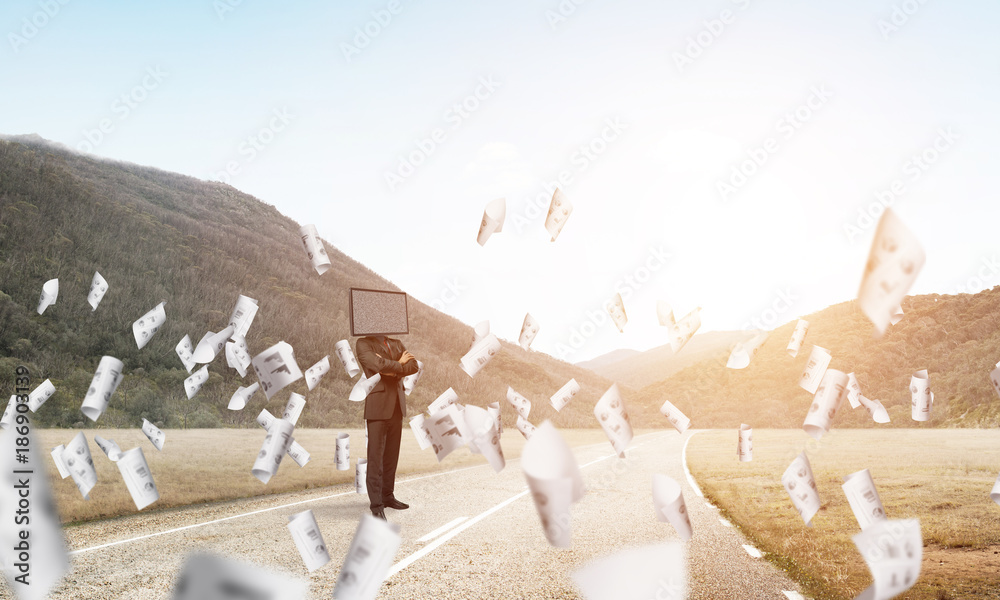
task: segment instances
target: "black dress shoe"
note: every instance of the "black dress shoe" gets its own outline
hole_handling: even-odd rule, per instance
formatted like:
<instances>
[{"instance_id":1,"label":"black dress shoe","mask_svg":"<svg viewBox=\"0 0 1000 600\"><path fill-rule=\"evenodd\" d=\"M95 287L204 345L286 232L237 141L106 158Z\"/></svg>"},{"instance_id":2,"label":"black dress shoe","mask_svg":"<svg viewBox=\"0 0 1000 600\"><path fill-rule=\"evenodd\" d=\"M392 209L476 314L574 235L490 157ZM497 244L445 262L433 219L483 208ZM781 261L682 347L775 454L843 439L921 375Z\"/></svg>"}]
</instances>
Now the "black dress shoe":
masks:
<instances>
[{"instance_id":1,"label":"black dress shoe","mask_svg":"<svg viewBox=\"0 0 1000 600\"><path fill-rule=\"evenodd\" d=\"M373 508L372 513L374 517L379 518L383 520L387 520L387 519L382 508L378 508L380 509L374 509Z\"/></svg>"},{"instance_id":2,"label":"black dress shoe","mask_svg":"<svg viewBox=\"0 0 1000 600\"><path fill-rule=\"evenodd\" d=\"M386 507L398 510L403 510L409 508L409 505L399 501L394 498L383 502Z\"/></svg>"}]
</instances>

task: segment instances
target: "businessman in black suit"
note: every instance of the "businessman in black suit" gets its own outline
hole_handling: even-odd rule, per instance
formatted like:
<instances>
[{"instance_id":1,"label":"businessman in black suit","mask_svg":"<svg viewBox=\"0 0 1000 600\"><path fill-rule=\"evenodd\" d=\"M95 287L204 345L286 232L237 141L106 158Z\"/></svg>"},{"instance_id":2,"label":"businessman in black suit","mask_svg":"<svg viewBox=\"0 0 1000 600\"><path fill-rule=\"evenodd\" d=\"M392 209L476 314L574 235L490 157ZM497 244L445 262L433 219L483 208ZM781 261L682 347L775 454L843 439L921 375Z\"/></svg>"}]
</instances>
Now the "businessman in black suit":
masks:
<instances>
[{"instance_id":1,"label":"businessman in black suit","mask_svg":"<svg viewBox=\"0 0 1000 600\"><path fill-rule=\"evenodd\" d=\"M356 355L366 377L373 377L376 372L381 375L380 380L366 397L364 414L368 430L368 466L366 483L373 515L385 519L384 508L405 509L409 506L394 497L394 484L399 455L403 417L406 413L403 377L416 373L418 369L417 361L405 348L399 340L380 335L363 337L356 342Z\"/></svg>"}]
</instances>

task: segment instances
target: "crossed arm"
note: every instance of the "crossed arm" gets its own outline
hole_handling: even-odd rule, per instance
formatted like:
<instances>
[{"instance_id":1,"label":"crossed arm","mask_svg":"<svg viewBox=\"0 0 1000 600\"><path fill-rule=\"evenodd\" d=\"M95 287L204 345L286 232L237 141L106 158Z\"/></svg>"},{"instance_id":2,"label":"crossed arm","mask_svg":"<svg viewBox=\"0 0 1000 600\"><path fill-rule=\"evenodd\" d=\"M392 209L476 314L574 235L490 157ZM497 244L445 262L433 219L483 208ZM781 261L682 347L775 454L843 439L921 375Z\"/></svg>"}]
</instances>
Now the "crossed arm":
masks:
<instances>
[{"instance_id":1,"label":"crossed arm","mask_svg":"<svg viewBox=\"0 0 1000 600\"><path fill-rule=\"evenodd\" d=\"M405 350L398 361L385 358L366 340L359 340L357 347L357 357L366 373L379 373L384 376L402 377L416 373L418 369L417 362L411 353Z\"/></svg>"}]
</instances>

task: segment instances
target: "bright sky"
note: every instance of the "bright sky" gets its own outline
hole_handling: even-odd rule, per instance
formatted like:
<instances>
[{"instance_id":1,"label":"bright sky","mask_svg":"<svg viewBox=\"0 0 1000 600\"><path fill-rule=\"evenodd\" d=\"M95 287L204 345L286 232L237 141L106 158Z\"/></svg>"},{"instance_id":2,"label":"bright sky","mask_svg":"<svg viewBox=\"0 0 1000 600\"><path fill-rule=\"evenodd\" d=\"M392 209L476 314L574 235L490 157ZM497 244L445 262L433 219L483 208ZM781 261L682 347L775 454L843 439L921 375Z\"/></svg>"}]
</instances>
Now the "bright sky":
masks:
<instances>
[{"instance_id":1,"label":"bright sky","mask_svg":"<svg viewBox=\"0 0 1000 600\"><path fill-rule=\"evenodd\" d=\"M856 295L874 227L857 216L896 182L894 209L924 244L928 259L911 293L975 291L1000 283L997 141L1000 137L1000 3L982 1L900 0L687 2L583 0L285 2L182 0L166 3L53 0L6 0L0 8L0 78L0 133L33 133L84 151L208 179L226 180L302 223L315 223L324 239L410 293L467 323L488 319L499 337L516 341L526 311L542 324L532 347L576 363L618 348L646 349L668 341L654 314L658 298L672 303L678 318L700 305L704 331L742 329L756 319L767 329ZM542 226L555 180L575 208L554 244ZM507 198L507 224L481 248L475 241L484 206L499 196ZM622 334L604 317L603 303L622 289L629 321ZM762 166L746 162L747 182L733 181L733 168L754 157Z\"/></svg>"}]
</instances>

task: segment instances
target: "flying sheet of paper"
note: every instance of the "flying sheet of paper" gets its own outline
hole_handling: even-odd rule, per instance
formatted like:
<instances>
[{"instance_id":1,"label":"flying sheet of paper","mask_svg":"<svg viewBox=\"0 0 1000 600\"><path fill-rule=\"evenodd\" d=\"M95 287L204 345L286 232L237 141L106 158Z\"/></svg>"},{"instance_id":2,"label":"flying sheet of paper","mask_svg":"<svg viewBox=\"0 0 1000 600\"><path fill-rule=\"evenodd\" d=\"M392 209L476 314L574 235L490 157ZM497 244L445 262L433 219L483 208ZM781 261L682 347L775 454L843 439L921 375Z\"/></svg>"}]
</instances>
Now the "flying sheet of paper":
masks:
<instances>
[{"instance_id":1,"label":"flying sheet of paper","mask_svg":"<svg viewBox=\"0 0 1000 600\"><path fill-rule=\"evenodd\" d=\"M315 517L313 511L309 509L288 517L287 528L309 572L313 572L330 562L330 557Z\"/></svg>"},{"instance_id":2,"label":"flying sheet of paper","mask_svg":"<svg viewBox=\"0 0 1000 600\"><path fill-rule=\"evenodd\" d=\"M469 434L468 443L472 452L483 455L495 472L499 473L505 466L505 460L500 442L500 436L496 426L496 420L488 411L476 406L466 406L463 412Z\"/></svg>"},{"instance_id":3,"label":"flying sheet of paper","mask_svg":"<svg viewBox=\"0 0 1000 600\"><path fill-rule=\"evenodd\" d=\"M143 348L164 323L166 319L165 308L165 302L162 302L146 313L133 323L132 330L137 345L139 349Z\"/></svg>"},{"instance_id":4,"label":"flying sheet of paper","mask_svg":"<svg viewBox=\"0 0 1000 600\"><path fill-rule=\"evenodd\" d=\"M482 247L493 233L500 233L505 220L506 202L504 198L500 198L490 202L485 208L483 216L477 237L477 241Z\"/></svg>"},{"instance_id":5,"label":"flying sheet of paper","mask_svg":"<svg viewBox=\"0 0 1000 600\"><path fill-rule=\"evenodd\" d=\"M692 536L692 527L680 486L677 481L665 475L653 474L653 502L657 521L668 522L673 526L684 541L690 540Z\"/></svg>"},{"instance_id":6,"label":"flying sheet of paper","mask_svg":"<svg viewBox=\"0 0 1000 600\"><path fill-rule=\"evenodd\" d=\"M92 307L92 311L96 311L99 304L108 290L108 284L104 277L100 273L95 271L95 272L88 295L87 300Z\"/></svg>"},{"instance_id":7,"label":"flying sheet of paper","mask_svg":"<svg viewBox=\"0 0 1000 600\"><path fill-rule=\"evenodd\" d=\"M796 357L803 343L805 337L808 331L809 325L808 321L799 319L793 332L787 348L788 352L791 357Z\"/></svg>"},{"instance_id":8,"label":"flying sheet of paper","mask_svg":"<svg viewBox=\"0 0 1000 600\"><path fill-rule=\"evenodd\" d=\"M449 404L444 409L430 414L429 418L425 419L423 427L431 442L431 446L439 463L450 453L468 443L471 439L472 435L465 418L463 407L457 404Z\"/></svg>"},{"instance_id":9,"label":"flying sheet of paper","mask_svg":"<svg viewBox=\"0 0 1000 600\"><path fill-rule=\"evenodd\" d=\"M173 591L173 600L248 600L252 599L283 600L303 600L308 592L308 584L279 574L273 573L257 565L237 561L203 553L192 553L185 561Z\"/></svg>"},{"instance_id":10,"label":"flying sheet of paper","mask_svg":"<svg viewBox=\"0 0 1000 600\"><path fill-rule=\"evenodd\" d=\"M821 503L809 460L804 452L798 455L782 475L781 480L793 503L806 525L811 527L811 520L819 510Z\"/></svg>"},{"instance_id":11,"label":"flying sheet of paper","mask_svg":"<svg viewBox=\"0 0 1000 600\"><path fill-rule=\"evenodd\" d=\"M254 383L247 387L240 386L233 395L228 405L228 410L242 410L246 405L252 396L256 393L259 388L259 383Z\"/></svg>"},{"instance_id":12,"label":"flying sheet of paper","mask_svg":"<svg viewBox=\"0 0 1000 600\"><path fill-rule=\"evenodd\" d=\"M162 451L165 440L165 433L144 417L142 427L142 431L157 450Z\"/></svg>"},{"instance_id":13,"label":"flying sheet of paper","mask_svg":"<svg viewBox=\"0 0 1000 600\"><path fill-rule=\"evenodd\" d=\"M501 414L502 415L499 401L487 405L486 409L494 420L497 429L497 433L502 435L503 429Z\"/></svg>"},{"instance_id":14,"label":"flying sheet of paper","mask_svg":"<svg viewBox=\"0 0 1000 600\"><path fill-rule=\"evenodd\" d=\"M991 499L998 504L1000 504L1000 474L998 474L997 479L995 483L991 492Z\"/></svg>"},{"instance_id":15,"label":"flying sheet of paper","mask_svg":"<svg viewBox=\"0 0 1000 600\"><path fill-rule=\"evenodd\" d=\"M490 325L489 320L482 320L473 327L473 334L469 348L471 350L490 333Z\"/></svg>"},{"instance_id":16,"label":"flying sheet of paper","mask_svg":"<svg viewBox=\"0 0 1000 600\"><path fill-rule=\"evenodd\" d=\"M335 443L335 461L336 469L343 471L349 470L350 466L350 436L346 433L338 433Z\"/></svg>"},{"instance_id":17,"label":"flying sheet of paper","mask_svg":"<svg viewBox=\"0 0 1000 600\"><path fill-rule=\"evenodd\" d=\"M671 305L660 299L657 303L657 313L659 324L668 328L668 335L672 351L675 355L687 344L701 326L700 311L700 306L683 317L680 322L675 321Z\"/></svg>"},{"instance_id":18,"label":"flying sheet of paper","mask_svg":"<svg viewBox=\"0 0 1000 600\"><path fill-rule=\"evenodd\" d=\"M191 340L189 336L185 335L175 348L176 353L180 359L187 372L190 374L192 370L197 364L193 359L193 349Z\"/></svg>"},{"instance_id":19,"label":"flying sheet of paper","mask_svg":"<svg viewBox=\"0 0 1000 600\"><path fill-rule=\"evenodd\" d=\"M738 369L743 369L747 367L766 340L768 336L768 332L762 332L750 340L737 343L731 352L727 364L727 368Z\"/></svg>"},{"instance_id":20,"label":"flying sheet of paper","mask_svg":"<svg viewBox=\"0 0 1000 600\"><path fill-rule=\"evenodd\" d=\"M37 308L37 313L40 315L44 313L48 306L55 304L58 296L59 286L58 279L52 279L44 283Z\"/></svg>"},{"instance_id":21,"label":"flying sheet of paper","mask_svg":"<svg viewBox=\"0 0 1000 600\"><path fill-rule=\"evenodd\" d=\"M259 308L258 301L252 298L243 295L239 295L228 324L234 328L232 335L245 338Z\"/></svg>"},{"instance_id":22,"label":"flying sheet of paper","mask_svg":"<svg viewBox=\"0 0 1000 600\"><path fill-rule=\"evenodd\" d=\"M293 437L286 454L295 461L300 467L304 467L310 460L310 455ZM260 426L268 431L272 425L277 419L266 409L262 409L256 420Z\"/></svg>"},{"instance_id":23,"label":"flying sheet of paper","mask_svg":"<svg viewBox=\"0 0 1000 600\"><path fill-rule=\"evenodd\" d=\"M106 409L111 397L122 380L123 362L111 356L103 356L100 361L87 393L81 407L82 412L93 421L97 420Z\"/></svg>"},{"instance_id":24,"label":"flying sheet of paper","mask_svg":"<svg viewBox=\"0 0 1000 600\"><path fill-rule=\"evenodd\" d=\"M283 341L281 341L254 357L251 363L268 400L272 398L275 394L286 386L302 378L302 373L297 364L292 346Z\"/></svg>"},{"instance_id":25,"label":"flying sheet of paper","mask_svg":"<svg viewBox=\"0 0 1000 600\"><path fill-rule=\"evenodd\" d=\"M286 404L285 410L282 418L296 425L299 418L306 403L305 399L302 395L292 392Z\"/></svg>"},{"instance_id":26,"label":"flying sheet of paper","mask_svg":"<svg viewBox=\"0 0 1000 600\"><path fill-rule=\"evenodd\" d=\"M879 400L870 400L862 395L858 397L860 404L866 408L873 418L874 422L882 424L890 422L890 418L885 408Z\"/></svg>"},{"instance_id":27,"label":"flying sheet of paper","mask_svg":"<svg viewBox=\"0 0 1000 600\"><path fill-rule=\"evenodd\" d=\"M35 435L29 431L28 436L0 435L0 515L4 515L3 524L0 528L0 565L6 577L8 594L19 600L43 600L69 570L69 560L61 523L51 491L42 446ZM17 444L19 438L27 438L27 445ZM29 496L27 500L22 496L23 490L28 490Z\"/></svg>"},{"instance_id":28,"label":"flying sheet of paper","mask_svg":"<svg viewBox=\"0 0 1000 600\"><path fill-rule=\"evenodd\" d=\"M159 494L141 448L137 447L123 453L121 457L116 463L128 490L138 510L141 510L159 499Z\"/></svg>"},{"instance_id":29,"label":"flying sheet of paper","mask_svg":"<svg viewBox=\"0 0 1000 600\"><path fill-rule=\"evenodd\" d=\"M887 519L884 508L868 468L845 476L842 488L848 500L850 506L862 530L866 529L875 521Z\"/></svg>"},{"instance_id":30,"label":"flying sheet of paper","mask_svg":"<svg viewBox=\"0 0 1000 600\"><path fill-rule=\"evenodd\" d=\"M911 416L914 421L925 421L929 420L929 414L932 407L934 398L929 386L929 377L927 369L923 369L915 372L911 377L910 387L911 397Z\"/></svg>"},{"instance_id":31,"label":"flying sheet of paper","mask_svg":"<svg viewBox=\"0 0 1000 600\"><path fill-rule=\"evenodd\" d=\"M251 363L250 353L244 337L234 333L231 341L226 342L225 349L226 362L229 367L235 369L240 374L241 378L246 376L247 370Z\"/></svg>"},{"instance_id":32,"label":"flying sheet of paper","mask_svg":"<svg viewBox=\"0 0 1000 600\"><path fill-rule=\"evenodd\" d=\"M854 372L848 373L847 397L852 409L856 408L861 405L860 398L861 392L859 383Z\"/></svg>"},{"instance_id":33,"label":"flying sheet of paper","mask_svg":"<svg viewBox=\"0 0 1000 600\"><path fill-rule=\"evenodd\" d=\"M342 567L339 573L333 596L334 600L374 600L401 544L400 529L398 525L366 513L362 516Z\"/></svg>"},{"instance_id":34,"label":"flying sheet of paper","mask_svg":"<svg viewBox=\"0 0 1000 600\"><path fill-rule=\"evenodd\" d=\"M217 333L209 331L204 334L192 354L192 360L199 364L207 364L212 362L215 358L224 348L227 341L232 337L234 328L232 326L229 326Z\"/></svg>"},{"instance_id":35,"label":"flying sheet of paper","mask_svg":"<svg viewBox=\"0 0 1000 600\"><path fill-rule=\"evenodd\" d=\"M568 200L561 190L557 188L554 192L546 218L544 225L546 229L551 237L551 241L554 242L560 233L573 210L573 206Z\"/></svg>"},{"instance_id":36,"label":"flying sheet of paper","mask_svg":"<svg viewBox=\"0 0 1000 600\"><path fill-rule=\"evenodd\" d=\"M338 358L344 367L346 372L350 378L355 377L361 370L350 344L347 340L340 340L335 345L335 353Z\"/></svg>"},{"instance_id":37,"label":"flying sheet of paper","mask_svg":"<svg viewBox=\"0 0 1000 600\"><path fill-rule=\"evenodd\" d=\"M738 433L738 437L737 456L741 462L747 462L752 461L752 428L746 424L741 424Z\"/></svg>"},{"instance_id":38,"label":"flying sheet of paper","mask_svg":"<svg viewBox=\"0 0 1000 600\"><path fill-rule=\"evenodd\" d=\"M594 407L594 414L608 438L620 459L625 457L624 451L633 438L633 430L619 390L615 382L602 396Z\"/></svg>"},{"instance_id":39,"label":"flying sheet of paper","mask_svg":"<svg viewBox=\"0 0 1000 600\"><path fill-rule=\"evenodd\" d=\"M7 430L13 423L17 402L16 395L12 395L9 400L6 408L0 421L0 430Z\"/></svg>"},{"instance_id":40,"label":"flying sheet of paper","mask_svg":"<svg viewBox=\"0 0 1000 600\"><path fill-rule=\"evenodd\" d=\"M470 377L474 377L501 349L501 344L499 340L493 333L490 333L480 340L470 349L468 353L461 358L460 366Z\"/></svg>"},{"instance_id":41,"label":"flying sheet of paper","mask_svg":"<svg viewBox=\"0 0 1000 600\"><path fill-rule=\"evenodd\" d=\"M990 379L993 386L996 392L1000 395L1000 362L998 362L995 369L991 371L990 375Z\"/></svg>"},{"instance_id":42,"label":"flying sheet of paper","mask_svg":"<svg viewBox=\"0 0 1000 600\"><path fill-rule=\"evenodd\" d=\"M857 597L860 600L888 600L908 590L916 583L921 569L923 544L919 521L915 519L905 520L880 520L852 537L855 544L870 569L874 583Z\"/></svg>"},{"instance_id":43,"label":"flying sheet of paper","mask_svg":"<svg viewBox=\"0 0 1000 600\"><path fill-rule=\"evenodd\" d=\"M531 436L535 431L536 429L534 425L530 423L527 419L520 415L519 414L516 423L516 427L519 432L524 436L526 440L531 438Z\"/></svg>"},{"instance_id":44,"label":"flying sheet of paper","mask_svg":"<svg viewBox=\"0 0 1000 600\"><path fill-rule=\"evenodd\" d=\"M424 363L417 359L417 365L418 369L417 372L410 375L404 376L402 380L404 385L404 392L407 396L411 394L416 384L419 380L423 373L424 367Z\"/></svg>"},{"instance_id":45,"label":"flying sheet of paper","mask_svg":"<svg viewBox=\"0 0 1000 600\"><path fill-rule=\"evenodd\" d=\"M28 407L32 412L36 412L56 391L53 383L48 379L46 379L29 394Z\"/></svg>"},{"instance_id":46,"label":"flying sheet of paper","mask_svg":"<svg viewBox=\"0 0 1000 600\"><path fill-rule=\"evenodd\" d=\"M367 458L358 458L356 465L355 485L357 494L367 494L367 486L366 482L367 478Z\"/></svg>"},{"instance_id":47,"label":"flying sheet of paper","mask_svg":"<svg viewBox=\"0 0 1000 600\"><path fill-rule=\"evenodd\" d=\"M184 384L186 394L188 399L190 399L194 397L209 378L208 366L206 365L185 379Z\"/></svg>"},{"instance_id":48,"label":"flying sheet of paper","mask_svg":"<svg viewBox=\"0 0 1000 600\"><path fill-rule=\"evenodd\" d=\"M919 241L897 216L891 208L887 208L880 220L876 230L858 293L858 302L861 309L876 327L879 336L884 333L920 271L925 261L925 253Z\"/></svg>"},{"instance_id":49,"label":"flying sheet of paper","mask_svg":"<svg viewBox=\"0 0 1000 600\"><path fill-rule=\"evenodd\" d=\"M510 403L520 416L526 419L529 415L531 408L531 402L525 397L514 390L509 386L506 395L506 400Z\"/></svg>"},{"instance_id":50,"label":"flying sheet of paper","mask_svg":"<svg viewBox=\"0 0 1000 600\"><path fill-rule=\"evenodd\" d=\"M424 430L424 423L426 419L425 415L421 414L418 414L409 421L409 425L417 440L419 448L423 450L431 447L431 443L428 432Z\"/></svg>"},{"instance_id":51,"label":"flying sheet of paper","mask_svg":"<svg viewBox=\"0 0 1000 600\"><path fill-rule=\"evenodd\" d=\"M572 574L572 579L585 600L685 600L687 596L687 570L684 546L679 542L670 542L629 549L590 561Z\"/></svg>"},{"instance_id":52,"label":"flying sheet of paper","mask_svg":"<svg viewBox=\"0 0 1000 600\"><path fill-rule=\"evenodd\" d=\"M88 442L83 432L79 432L70 443L66 444L62 455L62 459L73 480L84 499L89 500L89 493L97 483L97 476Z\"/></svg>"},{"instance_id":53,"label":"flying sheet of paper","mask_svg":"<svg viewBox=\"0 0 1000 600\"><path fill-rule=\"evenodd\" d=\"M682 434L690 427L691 421L687 416L668 400L661 406L660 411L677 430L678 432Z\"/></svg>"},{"instance_id":54,"label":"flying sheet of paper","mask_svg":"<svg viewBox=\"0 0 1000 600\"><path fill-rule=\"evenodd\" d=\"M550 421L546 420L538 427L522 449L522 467L547 539L551 545L563 548L571 547L571 529L570 506L582 498L585 490L578 464L569 447Z\"/></svg>"},{"instance_id":55,"label":"flying sheet of paper","mask_svg":"<svg viewBox=\"0 0 1000 600\"><path fill-rule=\"evenodd\" d=\"M275 419L266 430L267 434L252 469L252 474L265 484L275 475L285 454L287 454L292 442L293 424L283 419Z\"/></svg>"},{"instance_id":56,"label":"flying sheet of paper","mask_svg":"<svg viewBox=\"0 0 1000 600\"><path fill-rule=\"evenodd\" d=\"M97 445L112 462L117 462L123 454L123 452L118 444L113 440L107 440L99 436L95 435L94 440Z\"/></svg>"},{"instance_id":57,"label":"flying sheet of paper","mask_svg":"<svg viewBox=\"0 0 1000 600\"><path fill-rule=\"evenodd\" d=\"M899 323L904 316L904 312L900 304L894 311L890 319L890 325L895 325Z\"/></svg>"},{"instance_id":58,"label":"flying sheet of paper","mask_svg":"<svg viewBox=\"0 0 1000 600\"><path fill-rule=\"evenodd\" d=\"M56 465L61 478L64 479L71 475L63 459L63 453L65 449L65 445L57 445L51 452L51 457Z\"/></svg>"},{"instance_id":59,"label":"flying sheet of paper","mask_svg":"<svg viewBox=\"0 0 1000 600\"><path fill-rule=\"evenodd\" d=\"M306 370L306 384L309 388L310 392L319 384L319 380L324 378L322 377L330 372L330 355L327 355L323 357L324 358Z\"/></svg>"},{"instance_id":60,"label":"flying sheet of paper","mask_svg":"<svg viewBox=\"0 0 1000 600\"><path fill-rule=\"evenodd\" d=\"M847 394L848 375L838 370L828 369L825 373L821 382L816 392L808 413L804 421L803 428L809 435L818 440L832 427L832 422L843 400Z\"/></svg>"},{"instance_id":61,"label":"flying sheet of paper","mask_svg":"<svg viewBox=\"0 0 1000 600\"><path fill-rule=\"evenodd\" d=\"M320 276L324 274L332 265L322 240L320 240L316 227L312 224L308 224L300 227L300 234L304 249L312 265Z\"/></svg>"},{"instance_id":62,"label":"flying sheet of paper","mask_svg":"<svg viewBox=\"0 0 1000 600\"><path fill-rule=\"evenodd\" d=\"M824 348L814 345L811 352L805 368L800 378L799 386L811 394L815 394L832 359L830 353Z\"/></svg>"},{"instance_id":63,"label":"flying sheet of paper","mask_svg":"<svg viewBox=\"0 0 1000 600\"><path fill-rule=\"evenodd\" d=\"M531 313L526 313L519 336L518 343L526 352L528 350L532 342L535 338L539 330L540 326L536 319L529 314Z\"/></svg>"},{"instance_id":64,"label":"flying sheet of paper","mask_svg":"<svg viewBox=\"0 0 1000 600\"><path fill-rule=\"evenodd\" d=\"M362 372L361 378L355 383L349 396L349 401L360 402L364 401L374 388L381 380L381 373L375 373L371 378L367 378Z\"/></svg>"},{"instance_id":65,"label":"flying sheet of paper","mask_svg":"<svg viewBox=\"0 0 1000 600\"><path fill-rule=\"evenodd\" d=\"M573 377L550 397L550 405L557 411L559 411L568 404L571 399L582 389Z\"/></svg>"},{"instance_id":66,"label":"flying sheet of paper","mask_svg":"<svg viewBox=\"0 0 1000 600\"><path fill-rule=\"evenodd\" d=\"M623 301L620 293L616 293L607 307L608 312L620 333L623 333L623 327L627 324L628 320Z\"/></svg>"}]
</instances>

